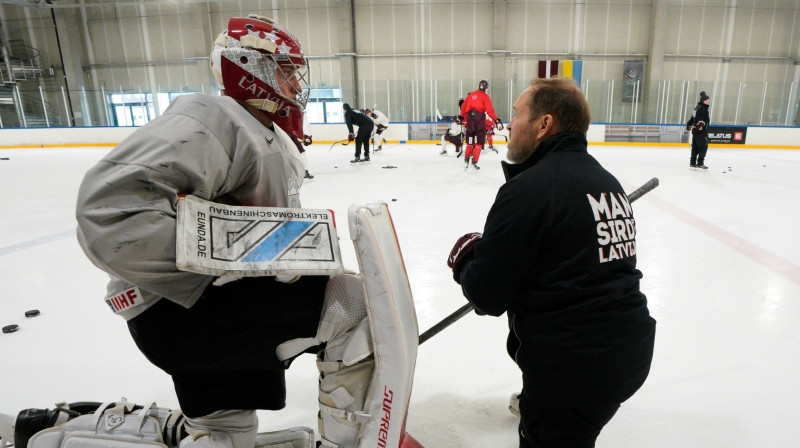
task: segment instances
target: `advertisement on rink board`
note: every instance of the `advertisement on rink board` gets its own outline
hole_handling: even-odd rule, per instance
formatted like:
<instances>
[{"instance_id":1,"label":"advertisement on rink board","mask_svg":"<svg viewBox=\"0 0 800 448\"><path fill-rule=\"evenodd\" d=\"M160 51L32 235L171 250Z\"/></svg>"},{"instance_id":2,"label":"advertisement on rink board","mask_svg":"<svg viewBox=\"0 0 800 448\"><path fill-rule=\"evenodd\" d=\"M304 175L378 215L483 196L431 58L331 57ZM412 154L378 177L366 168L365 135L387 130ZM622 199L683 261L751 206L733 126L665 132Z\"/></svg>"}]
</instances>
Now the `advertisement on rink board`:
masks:
<instances>
[{"instance_id":1,"label":"advertisement on rink board","mask_svg":"<svg viewBox=\"0 0 800 448\"><path fill-rule=\"evenodd\" d=\"M709 126L708 131L709 143L714 144L745 144L747 129L746 127L732 127L724 126L726 127Z\"/></svg>"}]
</instances>

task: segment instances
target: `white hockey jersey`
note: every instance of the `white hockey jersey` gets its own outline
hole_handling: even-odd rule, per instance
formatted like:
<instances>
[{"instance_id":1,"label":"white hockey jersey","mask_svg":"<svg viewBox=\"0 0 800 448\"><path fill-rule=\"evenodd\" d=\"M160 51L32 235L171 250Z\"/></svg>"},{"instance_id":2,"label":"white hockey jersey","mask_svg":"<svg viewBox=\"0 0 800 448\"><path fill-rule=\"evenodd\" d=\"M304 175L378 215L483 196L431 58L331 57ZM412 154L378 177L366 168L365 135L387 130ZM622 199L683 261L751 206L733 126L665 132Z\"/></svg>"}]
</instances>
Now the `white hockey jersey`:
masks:
<instances>
[{"instance_id":1,"label":"white hockey jersey","mask_svg":"<svg viewBox=\"0 0 800 448\"><path fill-rule=\"evenodd\" d=\"M215 202L236 205L287 207L300 207L299 192L305 169L299 152L286 134L275 125L273 130L265 127L242 106L229 97L200 94L177 97L162 116L145 125L121 143L86 173L79 190L76 210L78 243L92 262L110 276L106 301L113 311L128 321L164 297L188 308L192 306L215 277L178 270L176 266L176 207L179 194L190 194Z\"/></svg>"},{"instance_id":2,"label":"white hockey jersey","mask_svg":"<svg viewBox=\"0 0 800 448\"><path fill-rule=\"evenodd\" d=\"M461 136L465 131L465 127L461 124L454 122L453 121L447 131L448 134L452 136Z\"/></svg>"},{"instance_id":3,"label":"white hockey jersey","mask_svg":"<svg viewBox=\"0 0 800 448\"><path fill-rule=\"evenodd\" d=\"M384 115L381 111L375 110L372 111L375 116L375 117L372 118L376 125L381 125L385 127L388 127L389 123L389 121L385 114Z\"/></svg>"}]
</instances>

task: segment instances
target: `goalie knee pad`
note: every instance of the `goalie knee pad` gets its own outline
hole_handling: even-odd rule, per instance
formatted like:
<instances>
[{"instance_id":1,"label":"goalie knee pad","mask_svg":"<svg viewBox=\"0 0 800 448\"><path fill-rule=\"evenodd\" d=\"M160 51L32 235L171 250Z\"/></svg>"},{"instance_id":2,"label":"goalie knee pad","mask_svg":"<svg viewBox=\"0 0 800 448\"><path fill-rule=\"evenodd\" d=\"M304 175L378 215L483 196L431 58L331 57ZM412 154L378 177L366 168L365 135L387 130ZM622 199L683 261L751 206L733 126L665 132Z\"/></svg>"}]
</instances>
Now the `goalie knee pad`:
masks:
<instances>
[{"instance_id":1,"label":"goalie knee pad","mask_svg":"<svg viewBox=\"0 0 800 448\"><path fill-rule=\"evenodd\" d=\"M366 306L364 300L364 289L362 277L358 274L346 273L339 275L332 276L329 280L326 288L324 302L316 336L312 338L300 338L287 341L276 347L276 354L281 361L285 361L301 353L311 347L326 343L329 350L342 346L342 341L348 339L344 336L367 316Z\"/></svg>"}]
</instances>

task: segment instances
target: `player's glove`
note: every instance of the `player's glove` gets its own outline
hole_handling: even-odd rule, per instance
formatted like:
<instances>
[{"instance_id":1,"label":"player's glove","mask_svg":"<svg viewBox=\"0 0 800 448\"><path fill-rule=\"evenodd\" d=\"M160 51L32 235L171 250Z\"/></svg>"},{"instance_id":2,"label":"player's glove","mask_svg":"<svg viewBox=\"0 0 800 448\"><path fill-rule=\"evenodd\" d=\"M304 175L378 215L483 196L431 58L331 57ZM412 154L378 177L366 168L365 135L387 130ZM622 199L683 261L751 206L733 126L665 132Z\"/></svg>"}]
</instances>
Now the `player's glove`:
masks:
<instances>
[{"instance_id":1,"label":"player's glove","mask_svg":"<svg viewBox=\"0 0 800 448\"><path fill-rule=\"evenodd\" d=\"M354 141L355 137L356 136L352 133L351 133L349 134L348 135L348 142Z\"/></svg>"},{"instance_id":2,"label":"player's glove","mask_svg":"<svg viewBox=\"0 0 800 448\"><path fill-rule=\"evenodd\" d=\"M477 232L472 232L464 235L457 240L448 257L447 264L453 271L453 277L456 282L460 284L460 274L463 267L464 263L473 257L472 252L474 247L482 238L482 234Z\"/></svg>"},{"instance_id":3,"label":"player's glove","mask_svg":"<svg viewBox=\"0 0 800 448\"><path fill-rule=\"evenodd\" d=\"M695 124L695 128L699 131L701 131L705 126L705 122L703 121L699 121Z\"/></svg>"},{"instance_id":4,"label":"player's glove","mask_svg":"<svg viewBox=\"0 0 800 448\"><path fill-rule=\"evenodd\" d=\"M306 146L308 146L312 144L313 143L312 136L308 135L304 135L303 141L303 145Z\"/></svg>"},{"instance_id":5,"label":"player's glove","mask_svg":"<svg viewBox=\"0 0 800 448\"><path fill-rule=\"evenodd\" d=\"M495 120L495 125L497 130L503 130L504 128L504 126L501 119L499 118Z\"/></svg>"}]
</instances>

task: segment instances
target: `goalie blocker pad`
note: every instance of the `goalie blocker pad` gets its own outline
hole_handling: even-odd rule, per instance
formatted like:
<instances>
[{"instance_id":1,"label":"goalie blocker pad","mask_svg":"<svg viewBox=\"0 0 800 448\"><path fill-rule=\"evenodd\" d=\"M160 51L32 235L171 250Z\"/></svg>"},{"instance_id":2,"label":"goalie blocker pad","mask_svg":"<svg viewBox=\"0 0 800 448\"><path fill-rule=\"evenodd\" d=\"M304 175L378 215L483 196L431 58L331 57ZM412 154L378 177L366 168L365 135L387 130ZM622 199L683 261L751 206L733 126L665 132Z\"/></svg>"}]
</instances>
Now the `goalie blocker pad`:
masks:
<instances>
[{"instance_id":1,"label":"goalie blocker pad","mask_svg":"<svg viewBox=\"0 0 800 448\"><path fill-rule=\"evenodd\" d=\"M233 206L211 202L191 195L179 198L177 212L176 265L181 270L210 275L232 275L242 277L289 275L335 275L343 272L333 212L329 210L263 207Z\"/></svg>"},{"instance_id":2,"label":"goalie blocker pad","mask_svg":"<svg viewBox=\"0 0 800 448\"><path fill-rule=\"evenodd\" d=\"M374 351L374 368L365 403L365 413L370 416L368 422L362 425L358 447L399 447L403 439L413 440L405 434L405 424L412 387L418 346L419 333L411 290L399 245L389 210L385 203L352 204L348 211L350 236L354 244L365 286L367 310Z\"/></svg>"}]
</instances>

